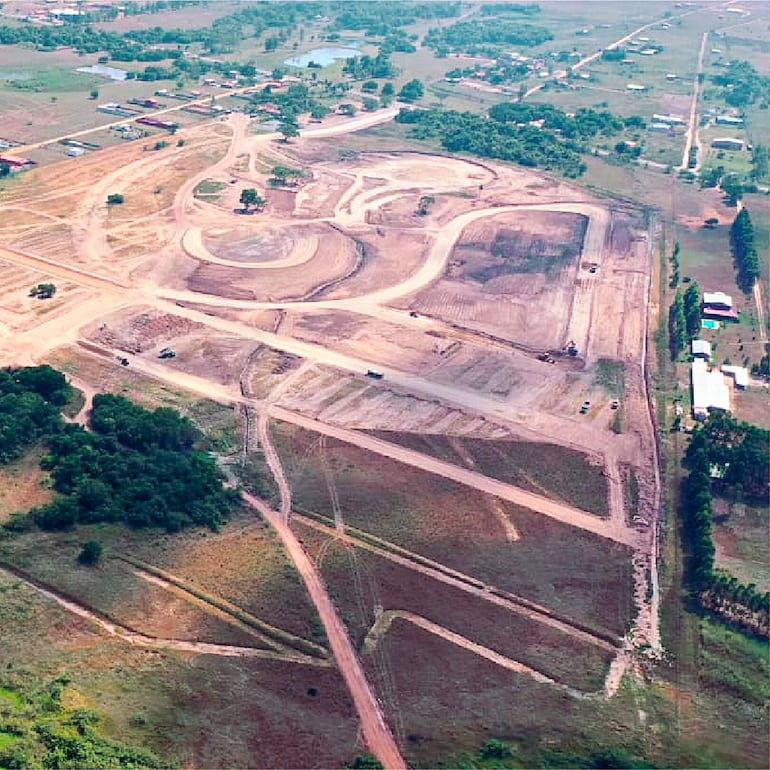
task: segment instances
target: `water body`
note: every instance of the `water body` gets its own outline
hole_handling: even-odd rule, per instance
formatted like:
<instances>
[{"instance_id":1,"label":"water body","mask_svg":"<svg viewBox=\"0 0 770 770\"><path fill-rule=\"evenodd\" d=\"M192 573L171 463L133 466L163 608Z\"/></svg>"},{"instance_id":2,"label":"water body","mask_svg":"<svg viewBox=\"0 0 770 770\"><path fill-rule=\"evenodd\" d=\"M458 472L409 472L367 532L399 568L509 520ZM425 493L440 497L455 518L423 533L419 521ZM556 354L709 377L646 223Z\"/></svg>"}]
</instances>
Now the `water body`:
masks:
<instances>
[{"instance_id":1,"label":"water body","mask_svg":"<svg viewBox=\"0 0 770 770\"><path fill-rule=\"evenodd\" d=\"M291 66L305 68L312 62L323 67L330 65L337 60L360 56L360 52L354 48L332 47L324 47L310 50L304 54L284 60L284 64Z\"/></svg>"},{"instance_id":2,"label":"water body","mask_svg":"<svg viewBox=\"0 0 770 770\"><path fill-rule=\"evenodd\" d=\"M90 66L77 68L77 71L96 75L118 81L123 81L127 79L127 71L99 64Z\"/></svg>"}]
</instances>

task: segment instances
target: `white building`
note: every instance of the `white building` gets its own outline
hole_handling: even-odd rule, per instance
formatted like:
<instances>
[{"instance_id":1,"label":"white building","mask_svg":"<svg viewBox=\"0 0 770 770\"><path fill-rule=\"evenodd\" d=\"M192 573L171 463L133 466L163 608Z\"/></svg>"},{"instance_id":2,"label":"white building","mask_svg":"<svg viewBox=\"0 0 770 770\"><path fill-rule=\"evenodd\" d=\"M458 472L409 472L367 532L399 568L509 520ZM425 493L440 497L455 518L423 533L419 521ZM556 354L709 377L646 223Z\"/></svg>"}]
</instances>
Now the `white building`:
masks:
<instances>
[{"instance_id":1,"label":"white building","mask_svg":"<svg viewBox=\"0 0 770 770\"><path fill-rule=\"evenodd\" d=\"M691 351L694 358L701 358L707 361L711 359L712 352L711 343L705 340L693 339L691 345Z\"/></svg>"},{"instance_id":2,"label":"white building","mask_svg":"<svg viewBox=\"0 0 770 770\"><path fill-rule=\"evenodd\" d=\"M728 137L714 138L711 143L711 147L719 149L724 149L734 151L742 151L745 145L744 141L736 138Z\"/></svg>"},{"instance_id":3,"label":"white building","mask_svg":"<svg viewBox=\"0 0 770 770\"><path fill-rule=\"evenodd\" d=\"M718 124L727 125L743 125L744 121L743 119L737 116L726 114L721 114L716 116L715 122Z\"/></svg>"},{"instance_id":4,"label":"white building","mask_svg":"<svg viewBox=\"0 0 770 770\"><path fill-rule=\"evenodd\" d=\"M708 365L704 360L698 358L692 362L691 368L692 411L695 419L705 419L711 410L730 411L730 392L722 372L715 370L709 370Z\"/></svg>"},{"instance_id":5,"label":"white building","mask_svg":"<svg viewBox=\"0 0 770 770\"><path fill-rule=\"evenodd\" d=\"M630 83L626 85L626 90L632 92L642 92L647 90L647 87L645 85Z\"/></svg>"},{"instance_id":6,"label":"white building","mask_svg":"<svg viewBox=\"0 0 770 770\"><path fill-rule=\"evenodd\" d=\"M731 296L719 291L715 292L703 292L703 305L707 307L730 310L733 306L733 301Z\"/></svg>"},{"instance_id":7,"label":"white building","mask_svg":"<svg viewBox=\"0 0 770 770\"><path fill-rule=\"evenodd\" d=\"M744 367L732 365L722 365L721 370L723 374L733 377L735 383L735 387L739 389L744 389L748 386L749 378L748 370Z\"/></svg>"}]
</instances>

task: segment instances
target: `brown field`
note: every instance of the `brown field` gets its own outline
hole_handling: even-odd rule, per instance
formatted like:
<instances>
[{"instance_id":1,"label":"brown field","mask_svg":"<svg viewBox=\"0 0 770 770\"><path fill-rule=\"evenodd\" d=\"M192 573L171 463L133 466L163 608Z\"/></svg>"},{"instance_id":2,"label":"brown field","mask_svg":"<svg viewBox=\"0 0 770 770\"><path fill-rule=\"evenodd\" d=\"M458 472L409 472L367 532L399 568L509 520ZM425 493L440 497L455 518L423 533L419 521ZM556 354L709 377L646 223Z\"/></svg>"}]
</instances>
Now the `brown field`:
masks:
<instances>
[{"instance_id":1,"label":"brown field","mask_svg":"<svg viewBox=\"0 0 770 770\"><path fill-rule=\"evenodd\" d=\"M28 683L47 680L66 670L73 680L66 692L67 699L105 714L104 729L114 739L147 747L186 766L305 768L307 756L315 756L321 766L340 766L357 754L357 719L339 674L331 668L296 665L280 661L230 658L144 648L102 635L90 622L72 615L26 586L0 575L0 616L4 619L3 660L23 660L26 672L14 673Z\"/></svg>"},{"instance_id":2,"label":"brown field","mask_svg":"<svg viewBox=\"0 0 770 770\"><path fill-rule=\"evenodd\" d=\"M770 555L766 546L770 535L770 511L765 507L757 507L741 503L729 503L725 500L717 499L715 507L714 527L717 565L727 569L744 583L755 583L759 591L770 591Z\"/></svg>"},{"instance_id":3,"label":"brown field","mask_svg":"<svg viewBox=\"0 0 770 770\"><path fill-rule=\"evenodd\" d=\"M576 639L548 626L510 612L375 555L358 549L348 549L303 524L296 523L296 527L306 547L317 563L355 643L360 645L373 622L375 605L387 610L400 610L412 612L531 667L564 684L589 691L601 688L612 653Z\"/></svg>"},{"instance_id":4,"label":"brown field","mask_svg":"<svg viewBox=\"0 0 770 770\"><path fill-rule=\"evenodd\" d=\"M449 439L442 436L435 436L379 431L375 434L385 439L457 463L481 470L485 474L543 495L570 502L587 511L604 515L609 514L607 484L600 467L590 462L588 457L572 450L554 445L511 441L482 440L470 438Z\"/></svg>"},{"instance_id":5,"label":"brown field","mask_svg":"<svg viewBox=\"0 0 770 770\"><path fill-rule=\"evenodd\" d=\"M316 435L280 424L274 427L274 438L291 485L295 509L334 517L332 493L346 524L423 555L503 589L525 597L588 624L623 635L631 616L631 595L628 551L621 547L612 547L597 537L433 475L332 439L320 440ZM511 524L518 539L511 541Z\"/></svg>"},{"instance_id":6,"label":"brown field","mask_svg":"<svg viewBox=\"0 0 770 770\"><path fill-rule=\"evenodd\" d=\"M48 474L40 469L39 462L43 451L37 450L27 452L23 457L10 464L0 467L0 524L6 522L12 514L24 512L35 506L42 505L50 501L53 496L53 491L45 484L48 480Z\"/></svg>"}]
</instances>

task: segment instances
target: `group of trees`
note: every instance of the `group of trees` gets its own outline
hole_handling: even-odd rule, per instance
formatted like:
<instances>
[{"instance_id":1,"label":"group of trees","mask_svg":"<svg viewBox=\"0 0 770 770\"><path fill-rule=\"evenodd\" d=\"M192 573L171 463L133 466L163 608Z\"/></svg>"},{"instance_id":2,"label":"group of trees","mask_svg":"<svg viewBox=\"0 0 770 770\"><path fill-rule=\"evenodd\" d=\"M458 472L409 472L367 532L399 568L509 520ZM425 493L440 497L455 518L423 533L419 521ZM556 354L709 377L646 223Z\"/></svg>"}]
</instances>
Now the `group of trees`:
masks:
<instances>
[{"instance_id":1,"label":"group of trees","mask_svg":"<svg viewBox=\"0 0 770 770\"><path fill-rule=\"evenodd\" d=\"M191 422L170 408L159 408L151 412L138 407L122 397L108 394L94 396L89 432L74 424L68 424L47 438L49 453L43 458L42 466L50 472L54 489L60 494L55 500L30 512L32 521L44 529L64 529L79 523L120 522L136 527L157 526L174 532L189 525L218 527L239 503L239 493L223 487L223 476L211 454L198 449L202 437Z\"/></svg>"},{"instance_id":2,"label":"group of trees","mask_svg":"<svg viewBox=\"0 0 770 770\"><path fill-rule=\"evenodd\" d=\"M461 52L473 55L496 55L503 46L536 46L553 39L552 33L545 27L503 18L485 19L457 22L446 27L430 29L423 39L423 46L431 48L439 55L446 55L452 52Z\"/></svg>"},{"instance_id":3,"label":"group of trees","mask_svg":"<svg viewBox=\"0 0 770 770\"><path fill-rule=\"evenodd\" d=\"M680 245L677 240L674 245L670 260L672 269L672 273L670 281L670 288L677 288L680 280L680 263L679 259L680 249Z\"/></svg>"},{"instance_id":4,"label":"group of trees","mask_svg":"<svg viewBox=\"0 0 770 770\"><path fill-rule=\"evenodd\" d=\"M59 431L62 424L60 410L70 397L71 390L62 374L48 366L27 368L9 368L0 370L0 465L18 458L32 444Z\"/></svg>"},{"instance_id":5,"label":"group of trees","mask_svg":"<svg viewBox=\"0 0 770 770\"><path fill-rule=\"evenodd\" d=\"M349 75L355 80L361 80L375 78L390 78L395 76L396 71L390 59L390 55L380 50L377 55L373 57L365 54L360 56L348 58L343 67L343 73Z\"/></svg>"},{"instance_id":6,"label":"group of trees","mask_svg":"<svg viewBox=\"0 0 770 770\"><path fill-rule=\"evenodd\" d=\"M534 121L543 121L543 128L557 132L566 139L587 140L599 134L611 136L623 130L626 124L622 119L605 110L598 111L590 108L578 108L573 114L569 114L557 107L546 103L513 102L503 102L489 108L489 116L498 122L519 124Z\"/></svg>"},{"instance_id":7,"label":"group of trees","mask_svg":"<svg viewBox=\"0 0 770 770\"><path fill-rule=\"evenodd\" d=\"M684 293L678 290L669 311L669 340L672 359L676 360L687 347L689 342L699 333L701 317L701 303L700 290L697 282L692 282Z\"/></svg>"},{"instance_id":8,"label":"group of trees","mask_svg":"<svg viewBox=\"0 0 770 770\"><path fill-rule=\"evenodd\" d=\"M59 494L50 504L31 510L29 520L44 528L61 529L83 522L123 522L135 527L158 526L173 531L188 525L218 526L239 503L239 493L222 485L223 477L212 456L201 450L202 437L192 423L173 410L165 408L147 411L118 396L98 395L94 397L89 432L76 424L64 424L60 411L70 397L72 391L62 374L48 366L0 370L0 463L7 463L19 457L33 444L42 442L49 448L41 463L50 473L54 490Z\"/></svg>"},{"instance_id":9,"label":"group of trees","mask_svg":"<svg viewBox=\"0 0 770 770\"><path fill-rule=\"evenodd\" d=\"M335 15L330 28L334 30L365 30L367 36L386 36L399 29L422 20L454 18L460 14L461 4L457 2L447 2L443 1L426 3L404 2L397 0L380 0L375 3L370 0L355 0L324 8L328 15Z\"/></svg>"},{"instance_id":10,"label":"group of trees","mask_svg":"<svg viewBox=\"0 0 770 770\"><path fill-rule=\"evenodd\" d=\"M737 283L745 293L751 292L759 275L759 262L755 242L753 225L748 210L744 207L737 215L730 228L730 239L734 262L737 270Z\"/></svg>"},{"instance_id":11,"label":"group of trees","mask_svg":"<svg viewBox=\"0 0 770 770\"><path fill-rule=\"evenodd\" d=\"M67 673L60 674L52 680L30 687L31 678L14 676L9 662L8 669L0 683L4 691L12 693L13 697L2 700L2 733L5 740L0 741L0 767L10 770L22 770L26 768L123 768L127 770L145 770L167 767L167 763L147 749L130 747L105 738L99 731L103 715L77 704L67 704L65 697L66 689L73 680ZM18 686L23 681L26 687Z\"/></svg>"},{"instance_id":12,"label":"group of trees","mask_svg":"<svg viewBox=\"0 0 770 770\"><path fill-rule=\"evenodd\" d=\"M742 584L727 572L715 568L715 550L713 537L712 485L718 485L721 492L765 503L770 482L770 455L768 451L770 432L738 421L723 413L714 413L696 430L684 460L689 472L683 491L684 529L689 551L688 580L694 596L704 608L714 611L740 627L766 635L770 630L770 593L760 593L754 584Z\"/></svg>"},{"instance_id":13,"label":"group of trees","mask_svg":"<svg viewBox=\"0 0 770 770\"><path fill-rule=\"evenodd\" d=\"M267 204L267 200L260 196L255 188L246 188L242 190L239 201L243 205L245 213L248 213L252 207L257 211L262 211Z\"/></svg>"},{"instance_id":14,"label":"group of trees","mask_svg":"<svg viewBox=\"0 0 770 770\"><path fill-rule=\"evenodd\" d=\"M439 138L444 149L451 152L467 152L483 157L512 161L528 167L559 171L572 179L584 173L586 167L582 159L580 146L571 140L558 137L552 132L527 125L521 126L490 119L476 113L429 109L425 110L402 110L396 118L398 122L414 126L411 135L418 139Z\"/></svg>"},{"instance_id":15,"label":"group of trees","mask_svg":"<svg viewBox=\"0 0 770 770\"><path fill-rule=\"evenodd\" d=\"M749 62L744 60L732 60L723 71L711 78L715 84L722 87L724 100L731 106L742 107L752 104L758 100L766 104L770 99L770 77L759 74Z\"/></svg>"}]
</instances>

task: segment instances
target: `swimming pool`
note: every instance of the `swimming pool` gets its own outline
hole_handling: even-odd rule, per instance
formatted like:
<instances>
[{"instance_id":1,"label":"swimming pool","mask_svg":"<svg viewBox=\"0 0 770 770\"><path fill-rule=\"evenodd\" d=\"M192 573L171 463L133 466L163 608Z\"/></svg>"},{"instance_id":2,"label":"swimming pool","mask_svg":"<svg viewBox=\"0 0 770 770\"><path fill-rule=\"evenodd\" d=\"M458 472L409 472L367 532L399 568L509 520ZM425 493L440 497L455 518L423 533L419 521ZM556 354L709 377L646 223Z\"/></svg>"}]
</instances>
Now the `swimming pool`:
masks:
<instances>
[{"instance_id":1,"label":"swimming pool","mask_svg":"<svg viewBox=\"0 0 770 770\"><path fill-rule=\"evenodd\" d=\"M713 330L720 329L720 322L713 320L702 320L701 323L702 328Z\"/></svg>"}]
</instances>

